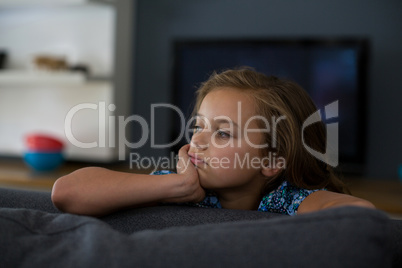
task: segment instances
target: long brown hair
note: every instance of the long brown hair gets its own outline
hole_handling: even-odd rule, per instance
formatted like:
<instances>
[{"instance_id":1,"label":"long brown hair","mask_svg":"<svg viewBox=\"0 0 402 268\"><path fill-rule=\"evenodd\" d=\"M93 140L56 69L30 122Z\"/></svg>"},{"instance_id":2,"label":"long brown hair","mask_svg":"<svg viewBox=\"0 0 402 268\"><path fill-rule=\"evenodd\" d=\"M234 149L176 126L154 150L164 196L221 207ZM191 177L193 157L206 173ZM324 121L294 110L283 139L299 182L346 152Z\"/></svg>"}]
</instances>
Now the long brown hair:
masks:
<instances>
[{"instance_id":1,"label":"long brown hair","mask_svg":"<svg viewBox=\"0 0 402 268\"><path fill-rule=\"evenodd\" d=\"M286 118L276 125L275 136L270 132L266 132L265 137L266 144L275 144L274 148L264 149L263 155L274 150L277 155L283 157L286 162L286 167L272 177L267 179L263 194L270 192L285 180L298 187L309 189L319 189L324 188L341 193L348 192L344 184L335 174L332 168L325 163L311 155L304 147L302 140L302 126L304 121L317 110L316 106L303 88L294 82L272 76L268 77L249 68L244 68L236 70L227 70L220 73L214 72L206 82L202 83L197 92L194 114L197 112L205 96L212 91L224 87L230 87L245 92L255 100L256 114L264 116L268 121L272 118ZM304 131L304 141L310 147L321 152L326 152L326 133L324 125L321 121L308 126Z\"/></svg>"}]
</instances>

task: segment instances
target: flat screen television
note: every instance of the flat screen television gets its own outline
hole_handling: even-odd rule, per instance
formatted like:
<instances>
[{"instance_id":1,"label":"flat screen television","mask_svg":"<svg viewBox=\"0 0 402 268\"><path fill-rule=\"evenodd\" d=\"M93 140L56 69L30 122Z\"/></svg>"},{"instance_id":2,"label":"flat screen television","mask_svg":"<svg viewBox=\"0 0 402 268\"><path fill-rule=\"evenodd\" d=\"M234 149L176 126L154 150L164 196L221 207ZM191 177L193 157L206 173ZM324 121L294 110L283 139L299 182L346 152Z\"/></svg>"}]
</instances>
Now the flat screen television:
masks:
<instances>
[{"instance_id":1,"label":"flat screen television","mask_svg":"<svg viewBox=\"0 0 402 268\"><path fill-rule=\"evenodd\" d=\"M249 66L260 72L292 80L301 85L310 95L318 108L323 110L326 105L338 100L339 152L340 169L344 172L361 172L365 162L366 133L367 113L366 107L367 77L369 53L369 40L365 38L308 38L304 39L224 40L174 40L173 96L174 102L189 118L192 109L195 93L200 83L206 80L213 71L243 66ZM173 130L172 137L177 137L178 133ZM185 142L184 140L175 149Z\"/></svg>"}]
</instances>

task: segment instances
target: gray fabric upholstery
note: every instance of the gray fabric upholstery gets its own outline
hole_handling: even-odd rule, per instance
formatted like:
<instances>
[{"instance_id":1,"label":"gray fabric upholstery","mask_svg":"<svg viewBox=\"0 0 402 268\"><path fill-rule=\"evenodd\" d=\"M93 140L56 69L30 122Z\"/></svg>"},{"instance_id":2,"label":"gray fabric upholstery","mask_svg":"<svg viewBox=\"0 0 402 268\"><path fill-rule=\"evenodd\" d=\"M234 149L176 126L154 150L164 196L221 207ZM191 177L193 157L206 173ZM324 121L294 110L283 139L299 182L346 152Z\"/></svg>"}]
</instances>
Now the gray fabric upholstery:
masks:
<instances>
[{"instance_id":1,"label":"gray fabric upholstery","mask_svg":"<svg viewBox=\"0 0 402 268\"><path fill-rule=\"evenodd\" d=\"M402 228L401 221L389 220L383 212L368 209L349 207L327 210L294 217L283 216L262 212L196 208L180 206L165 206L128 210L99 219L60 213L52 206L49 193L28 191L0 189L0 259L5 267L53 267L186 267L264 267L304 266L315 267L401 267L401 250Z\"/></svg>"},{"instance_id":2,"label":"gray fabric upholstery","mask_svg":"<svg viewBox=\"0 0 402 268\"><path fill-rule=\"evenodd\" d=\"M160 206L156 207L142 208L119 212L102 218L101 219L116 230L127 233L132 233L138 231L150 229L162 229L170 227L185 226L191 226L212 223L218 223L234 221L249 220L264 219L278 217L289 217L284 215L269 213L263 213L256 211L218 209L200 208L184 206Z\"/></svg>"},{"instance_id":3,"label":"gray fabric upholstery","mask_svg":"<svg viewBox=\"0 0 402 268\"><path fill-rule=\"evenodd\" d=\"M136 267L262 267L323 267L327 266L340 267L389 267L391 263L391 254L387 247L389 221L380 212L354 208L331 210L303 216L212 224L169 228L161 230L146 230L127 235L111 229L106 223L93 218L63 214L51 214L33 210L2 208L0 212L0 221L2 242L0 246L0 257L5 267Z\"/></svg>"},{"instance_id":4,"label":"gray fabric upholstery","mask_svg":"<svg viewBox=\"0 0 402 268\"><path fill-rule=\"evenodd\" d=\"M391 239L390 244L391 244L390 248L393 253L393 267L402 267L402 220L391 220L390 229L391 227Z\"/></svg>"},{"instance_id":5,"label":"gray fabric upholstery","mask_svg":"<svg viewBox=\"0 0 402 268\"><path fill-rule=\"evenodd\" d=\"M59 212L53 205L51 201L51 196L50 192L24 190L16 189L0 188L0 207L7 208L23 208L34 209L47 212L53 213L57 213Z\"/></svg>"},{"instance_id":6,"label":"gray fabric upholstery","mask_svg":"<svg viewBox=\"0 0 402 268\"><path fill-rule=\"evenodd\" d=\"M283 217L287 217L282 215L269 213L263 213L256 211L206 209L183 206L162 206L158 207L140 208L118 212L102 218L102 221L107 223L116 230L126 233L131 233L137 231L148 229L161 229L176 226L188 226L209 223L215 223L233 221L258 219L262 218ZM0 188L0 207L7 208L22 208L33 209L51 213L61 213L53 205L51 201L50 192L34 191Z\"/></svg>"}]
</instances>

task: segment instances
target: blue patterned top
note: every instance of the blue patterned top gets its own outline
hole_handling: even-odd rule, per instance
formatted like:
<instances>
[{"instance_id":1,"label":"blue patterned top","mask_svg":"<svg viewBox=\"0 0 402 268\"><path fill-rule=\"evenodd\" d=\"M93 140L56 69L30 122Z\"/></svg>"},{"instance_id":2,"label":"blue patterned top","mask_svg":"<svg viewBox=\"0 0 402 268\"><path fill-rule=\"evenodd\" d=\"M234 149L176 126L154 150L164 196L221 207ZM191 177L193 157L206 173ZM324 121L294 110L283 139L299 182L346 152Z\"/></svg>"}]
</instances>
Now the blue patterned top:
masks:
<instances>
[{"instance_id":1,"label":"blue patterned top","mask_svg":"<svg viewBox=\"0 0 402 268\"><path fill-rule=\"evenodd\" d=\"M314 192L321 189L314 190L310 190L297 187L292 185L288 182L284 181L277 189L272 191L268 194L263 197L258 207L258 211L263 211L283 214L292 215L297 215L297 210L302 201L309 195ZM204 200L198 203L191 204L198 207L215 208L222 208L222 207L217 196L212 193L207 193L207 194ZM175 172L164 170L151 173L151 175L158 175L171 174Z\"/></svg>"}]
</instances>

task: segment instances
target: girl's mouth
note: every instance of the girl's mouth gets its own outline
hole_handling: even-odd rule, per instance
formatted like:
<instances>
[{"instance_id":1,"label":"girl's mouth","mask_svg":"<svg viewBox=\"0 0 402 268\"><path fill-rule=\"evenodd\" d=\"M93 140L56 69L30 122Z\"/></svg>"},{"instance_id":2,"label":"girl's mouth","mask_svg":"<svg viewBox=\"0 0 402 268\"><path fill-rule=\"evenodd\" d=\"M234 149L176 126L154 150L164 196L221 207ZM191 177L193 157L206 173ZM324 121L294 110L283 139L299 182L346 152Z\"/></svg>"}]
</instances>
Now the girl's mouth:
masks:
<instances>
[{"instance_id":1,"label":"girl's mouth","mask_svg":"<svg viewBox=\"0 0 402 268\"><path fill-rule=\"evenodd\" d=\"M202 159L203 158L197 156L196 154L190 153L189 154L190 160L194 165L199 167L200 166L208 164Z\"/></svg>"}]
</instances>

